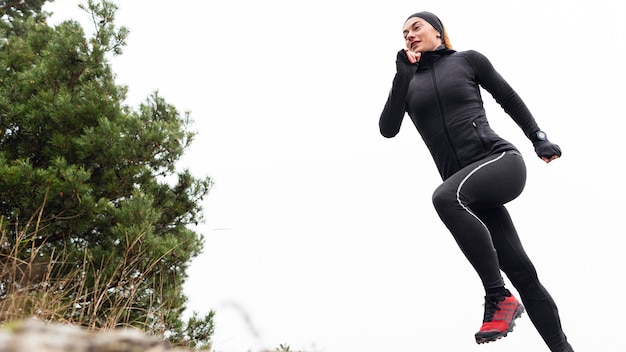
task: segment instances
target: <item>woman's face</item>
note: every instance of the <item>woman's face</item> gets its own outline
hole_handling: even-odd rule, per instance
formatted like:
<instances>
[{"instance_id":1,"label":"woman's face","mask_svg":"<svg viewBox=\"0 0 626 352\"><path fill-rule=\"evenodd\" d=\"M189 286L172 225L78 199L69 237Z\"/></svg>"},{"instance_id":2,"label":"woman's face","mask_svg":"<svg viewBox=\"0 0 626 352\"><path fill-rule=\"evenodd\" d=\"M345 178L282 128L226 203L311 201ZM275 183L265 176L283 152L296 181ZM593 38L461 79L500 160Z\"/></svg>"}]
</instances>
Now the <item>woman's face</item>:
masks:
<instances>
[{"instance_id":1,"label":"woman's face","mask_svg":"<svg viewBox=\"0 0 626 352\"><path fill-rule=\"evenodd\" d=\"M442 43L439 32L429 23L423 19L418 17L413 17L406 21L404 25L403 32L407 49L415 53L421 53L434 50Z\"/></svg>"}]
</instances>

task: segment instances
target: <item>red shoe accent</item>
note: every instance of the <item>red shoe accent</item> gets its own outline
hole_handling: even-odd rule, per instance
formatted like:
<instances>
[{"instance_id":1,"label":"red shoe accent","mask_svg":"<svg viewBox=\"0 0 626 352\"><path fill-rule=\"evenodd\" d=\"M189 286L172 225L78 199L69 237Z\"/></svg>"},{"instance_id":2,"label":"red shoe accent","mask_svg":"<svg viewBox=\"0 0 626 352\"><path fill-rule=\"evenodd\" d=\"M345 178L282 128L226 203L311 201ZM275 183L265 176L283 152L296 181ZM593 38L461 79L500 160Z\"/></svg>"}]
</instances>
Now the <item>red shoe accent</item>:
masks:
<instances>
[{"instance_id":1,"label":"red shoe accent","mask_svg":"<svg viewBox=\"0 0 626 352\"><path fill-rule=\"evenodd\" d=\"M515 319L520 317L524 310L523 306L513 295L506 297L500 296L501 300L496 301L486 297L485 310L485 315L483 323L479 331L475 334L476 342L479 344L490 342L506 336L512 331L515 324Z\"/></svg>"}]
</instances>

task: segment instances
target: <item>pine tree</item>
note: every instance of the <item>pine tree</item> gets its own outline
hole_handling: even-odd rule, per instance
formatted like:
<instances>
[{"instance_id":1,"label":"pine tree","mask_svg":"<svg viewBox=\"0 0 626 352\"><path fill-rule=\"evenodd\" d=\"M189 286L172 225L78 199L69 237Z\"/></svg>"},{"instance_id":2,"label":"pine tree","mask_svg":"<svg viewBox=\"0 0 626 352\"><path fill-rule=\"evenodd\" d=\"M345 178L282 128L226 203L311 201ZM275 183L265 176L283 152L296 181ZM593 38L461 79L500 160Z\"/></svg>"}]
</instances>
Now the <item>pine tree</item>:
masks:
<instances>
[{"instance_id":1,"label":"pine tree","mask_svg":"<svg viewBox=\"0 0 626 352\"><path fill-rule=\"evenodd\" d=\"M136 325L153 332L167 332L173 340L209 338L212 331L212 312L203 319L194 315L185 333L181 318L187 300L182 290L189 262L202 251L203 237L191 228L202 219L201 201L212 185L209 178L196 178L187 170L178 171L175 165L194 138L189 113L181 113L155 91L136 109L124 105L127 87L116 85L108 57L122 53L129 30L114 23L117 7L109 1L96 2L89 0L82 8L94 19L95 32L89 39L77 21L69 20L51 28L46 22L47 14L40 11L44 1L0 1L0 216L5 243L0 244L0 263L14 253L16 257L47 260L55 266L48 270L47 285L56 280L66 280L63 299L70 303L62 313L63 319L96 328L114 325ZM4 276L0 285L0 299L6 298L10 287L16 283ZM198 336L188 336L191 330Z\"/></svg>"}]
</instances>

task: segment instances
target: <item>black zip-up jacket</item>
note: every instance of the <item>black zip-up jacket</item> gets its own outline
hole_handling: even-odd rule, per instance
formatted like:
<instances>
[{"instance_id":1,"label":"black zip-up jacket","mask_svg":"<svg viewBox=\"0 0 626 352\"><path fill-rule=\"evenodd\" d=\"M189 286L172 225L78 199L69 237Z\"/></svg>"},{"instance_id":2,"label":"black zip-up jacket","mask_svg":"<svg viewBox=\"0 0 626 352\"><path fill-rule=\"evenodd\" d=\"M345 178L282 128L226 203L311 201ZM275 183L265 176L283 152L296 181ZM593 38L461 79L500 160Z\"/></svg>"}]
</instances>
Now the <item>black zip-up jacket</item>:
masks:
<instances>
[{"instance_id":1,"label":"black zip-up jacket","mask_svg":"<svg viewBox=\"0 0 626 352\"><path fill-rule=\"evenodd\" d=\"M491 129L487 120L480 91L481 87L488 91L531 140L539 128L534 118L520 97L493 67L485 56L476 51L465 51L459 52L441 47L437 50L423 53L418 66L409 64L405 54L400 52L398 56L398 68L389 97L380 118L379 125L382 136L390 138L398 134L405 111L409 115L429 150L441 175L444 180L462 168L495 153L516 149L514 145L500 137Z\"/></svg>"}]
</instances>

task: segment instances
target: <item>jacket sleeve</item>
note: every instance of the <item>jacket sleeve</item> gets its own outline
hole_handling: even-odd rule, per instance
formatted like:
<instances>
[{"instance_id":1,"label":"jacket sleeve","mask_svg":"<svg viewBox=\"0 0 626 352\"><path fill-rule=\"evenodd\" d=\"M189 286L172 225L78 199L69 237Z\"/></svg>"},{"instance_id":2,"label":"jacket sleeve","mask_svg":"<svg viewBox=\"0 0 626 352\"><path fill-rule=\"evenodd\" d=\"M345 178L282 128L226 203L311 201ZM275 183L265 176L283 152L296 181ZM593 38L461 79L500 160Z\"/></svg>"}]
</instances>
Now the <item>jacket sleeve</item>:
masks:
<instances>
[{"instance_id":1,"label":"jacket sleeve","mask_svg":"<svg viewBox=\"0 0 626 352\"><path fill-rule=\"evenodd\" d=\"M379 126L381 134L385 137L390 138L395 136L399 132L406 109L406 100L409 84L418 65L409 63L406 53L403 49L397 52L396 65L397 70L392 83L392 87L385 105L379 120Z\"/></svg>"},{"instance_id":2,"label":"jacket sleeve","mask_svg":"<svg viewBox=\"0 0 626 352\"><path fill-rule=\"evenodd\" d=\"M507 82L495 69L489 60L483 55L475 51L468 51L469 58L475 71L478 82L483 88L489 92L504 110L518 125L529 139L540 129L532 114L521 98Z\"/></svg>"},{"instance_id":3,"label":"jacket sleeve","mask_svg":"<svg viewBox=\"0 0 626 352\"><path fill-rule=\"evenodd\" d=\"M392 138L399 132L405 112L405 105L408 87L408 83L403 82L402 77L396 74L387 100L380 117L379 122L380 133L387 138Z\"/></svg>"}]
</instances>

